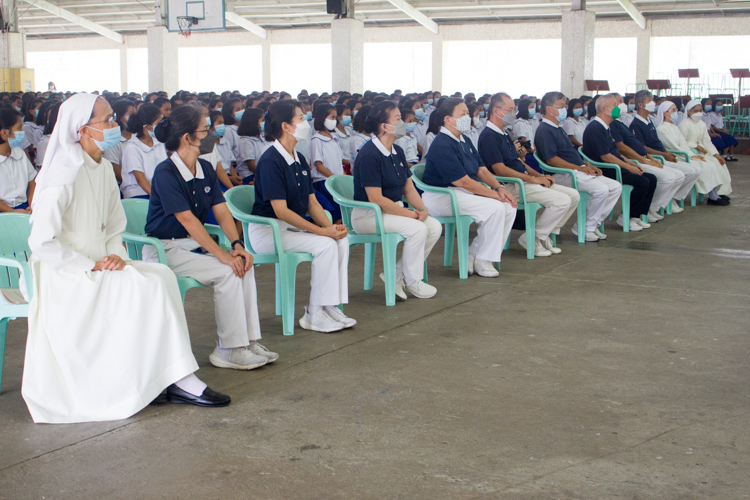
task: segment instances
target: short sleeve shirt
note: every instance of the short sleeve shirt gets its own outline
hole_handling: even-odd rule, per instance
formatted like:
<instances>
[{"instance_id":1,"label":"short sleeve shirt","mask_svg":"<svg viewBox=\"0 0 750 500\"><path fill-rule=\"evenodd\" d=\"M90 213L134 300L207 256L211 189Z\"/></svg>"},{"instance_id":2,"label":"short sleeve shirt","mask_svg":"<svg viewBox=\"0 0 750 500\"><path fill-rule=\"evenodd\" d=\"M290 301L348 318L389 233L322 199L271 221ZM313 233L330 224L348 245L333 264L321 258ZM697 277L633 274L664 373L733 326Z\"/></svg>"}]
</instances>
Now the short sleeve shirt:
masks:
<instances>
[{"instance_id":1,"label":"short sleeve shirt","mask_svg":"<svg viewBox=\"0 0 750 500\"><path fill-rule=\"evenodd\" d=\"M622 160L621 156L617 149L615 140L609 128L602 124L599 119L595 118L589 122L584 132L582 149L585 155L592 160L598 162L602 162L602 155L611 154Z\"/></svg>"},{"instance_id":2,"label":"short sleeve shirt","mask_svg":"<svg viewBox=\"0 0 750 500\"><path fill-rule=\"evenodd\" d=\"M617 143L622 142L627 146L634 150L639 155L644 156L648 154L643 144L636 138L634 134L623 122L618 119L613 121L610 125L610 129L614 138Z\"/></svg>"},{"instance_id":3,"label":"short sleeve shirt","mask_svg":"<svg viewBox=\"0 0 750 500\"><path fill-rule=\"evenodd\" d=\"M252 214L257 216L277 218L271 203L272 200L285 200L288 208L300 216L305 217L308 208L309 196L314 193L310 168L304 156L296 153L293 158L277 140L258 160L255 175L255 202L253 207Z\"/></svg>"},{"instance_id":4,"label":"short sleeve shirt","mask_svg":"<svg viewBox=\"0 0 750 500\"><path fill-rule=\"evenodd\" d=\"M521 173L526 173L526 166L519 160L517 152L512 140L508 134L500 133L493 129L494 126L491 124L484 128L480 135L478 145L479 153L484 163L491 169L494 164L498 163L502 163L506 166Z\"/></svg>"},{"instance_id":5,"label":"short sleeve shirt","mask_svg":"<svg viewBox=\"0 0 750 500\"><path fill-rule=\"evenodd\" d=\"M21 148L17 147L11 149L11 153L9 157L0 156L0 201L13 208L27 202L27 192L28 184L36 177L37 172L32 165Z\"/></svg>"},{"instance_id":6,"label":"short sleeve shirt","mask_svg":"<svg viewBox=\"0 0 750 500\"><path fill-rule=\"evenodd\" d=\"M636 116L633 120L629 128L640 142L647 147L664 152L666 150L659 138L656 129L650 119L647 125L640 116Z\"/></svg>"},{"instance_id":7,"label":"short sleeve shirt","mask_svg":"<svg viewBox=\"0 0 750 500\"><path fill-rule=\"evenodd\" d=\"M426 184L438 187L451 187L452 183L468 175L471 179L478 181L477 174L479 167L485 166L478 152L467 135L462 135L460 140L444 128L435 137L426 156L426 162L424 171L423 180Z\"/></svg>"},{"instance_id":8,"label":"short sleeve shirt","mask_svg":"<svg viewBox=\"0 0 750 500\"><path fill-rule=\"evenodd\" d=\"M573 145L568 136L562 128L558 126L556 127L548 123L543 121L537 130L535 136L535 147L540 158L545 162L550 158L558 157L567 162L578 166L583 165L583 160L578 152Z\"/></svg>"},{"instance_id":9,"label":"short sleeve shirt","mask_svg":"<svg viewBox=\"0 0 750 500\"><path fill-rule=\"evenodd\" d=\"M374 138L363 145L358 154L355 163L353 185L354 183L354 200L370 202L365 187L381 187L383 196L395 202L401 200L404 194L404 187L411 174L404 152L399 146L394 145L392 151L388 152L378 139Z\"/></svg>"}]
</instances>

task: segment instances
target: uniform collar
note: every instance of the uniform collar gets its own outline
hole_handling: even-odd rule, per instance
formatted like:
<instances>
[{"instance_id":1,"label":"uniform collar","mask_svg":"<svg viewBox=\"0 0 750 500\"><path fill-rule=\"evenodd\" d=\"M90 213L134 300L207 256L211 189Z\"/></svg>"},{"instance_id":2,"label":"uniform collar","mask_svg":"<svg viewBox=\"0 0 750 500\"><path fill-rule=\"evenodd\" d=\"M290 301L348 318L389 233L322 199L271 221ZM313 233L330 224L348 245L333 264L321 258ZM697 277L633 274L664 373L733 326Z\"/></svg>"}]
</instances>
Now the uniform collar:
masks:
<instances>
[{"instance_id":1,"label":"uniform collar","mask_svg":"<svg viewBox=\"0 0 750 500\"><path fill-rule=\"evenodd\" d=\"M443 127L445 126L441 127L440 132L445 134L449 136L454 140L458 142L464 142L463 135L463 134L458 138L450 131L445 127Z\"/></svg>"},{"instance_id":2,"label":"uniform collar","mask_svg":"<svg viewBox=\"0 0 750 500\"><path fill-rule=\"evenodd\" d=\"M609 129L609 125L608 125L599 117L597 116L593 119L596 121L597 121L603 125L605 129Z\"/></svg>"},{"instance_id":3,"label":"uniform collar","mask_svg":"<svg viewBox=\"0 0 750 500\"><path fill-rule=\"evenodd\" d=\"M559 128L559 124L556 124L551 121L551 120L544 118L543 117L542 122L552 126L556 128Z\"/></svg>"},{"instance_id":4,"label":"uniform collar","mask_svg":"<svg viewBox=\"0 0 750 500\"><path fill-rule=\"evenodd\" d=\"M151 151L155 148L161 143L156 139L152 138L154 146L150 147L145 144L135 135L129 141L133 142L139 149L145 153L147 153Z\"/></svg>"},{"instance_id":5,"label":"uniform collar","mask_svg":"<svg viewBox=\"0 0 750 500\"><path fill-rule=\"evenodd\" d=\"M177 168L185 181L188 182L195 178L200 179L204 179L204 175L203 170L199 161L197 161L195 166L196 170L196 175L194 176L190 171L181 158L177 153L178 152L173 152L170 158Z\"/></svg>"},{"instance_id":6,"label":"uniform collar","mask_svg":"<svg viewBox=\"0 0 750 500\"><path fill-rule=\"evenodd\" d=\"M0 155L0 163L2 163L6 161L9 157L12 158L15 160L19 160L23 158L25 155L23 151L20 147L14 147L16 148L11 148L11 151L10 156L8 157Z\"/></svg>"},{"instance_id":7,"label":"uniform collar","mask_svg":"<svg viewBox=\"0 0 750 500\"><path fill-rule=\"evenodd\" d=\"M507 135L506 132L505 132L495 125L495 124L488 120L486 124L486 127L498 133L503 135Z\"/></svg>"},{"instance_id":8,"label":"uniform collar","mask_svg":"<svg viewBox=\"0 0 750 500\"><path fill-rule=\"evenodd\" d=\"M326 142L333 140L333 137L327 137L323 136L320 132L316 132L313 137L316 137Z\"/></svg>"},{"instance_id":9,"label":"uniform collar","mask_svg":"<svg viewBox=\"0 0 750 500\"><path fill-rule=\"evenodd\" d=\"M383 155L387 157L396 154L395 147L392 146L392 151L390 152L388 151L379 139L375 136L374 135L372 140L378 149Z\"/></svg>"},{"instance_id":10,"label":"uniform collar","mask_svg":"<svg viewBox=\"0 0 750 500\"><path fill-rule=\"evenodd\" d=\"M279 141L278 138L273 144L273 146L282 156L288 165L292 165L296 162L300 162L298 156L296 149L294 152L294 157L291 156Z\"/></svg>"},{"instance_id":11,"label":"uniform collar","mask_svg":"<svg viewBox=\"0 0 750 500\"><path fill-rule=\"evenodd\" d=\"M650 125L650 121L645 119L641 116L638 113L637 115L636 113L635 118L638 119L644 123L648 125L649 123Z\"/></svg>"}]
</instances>

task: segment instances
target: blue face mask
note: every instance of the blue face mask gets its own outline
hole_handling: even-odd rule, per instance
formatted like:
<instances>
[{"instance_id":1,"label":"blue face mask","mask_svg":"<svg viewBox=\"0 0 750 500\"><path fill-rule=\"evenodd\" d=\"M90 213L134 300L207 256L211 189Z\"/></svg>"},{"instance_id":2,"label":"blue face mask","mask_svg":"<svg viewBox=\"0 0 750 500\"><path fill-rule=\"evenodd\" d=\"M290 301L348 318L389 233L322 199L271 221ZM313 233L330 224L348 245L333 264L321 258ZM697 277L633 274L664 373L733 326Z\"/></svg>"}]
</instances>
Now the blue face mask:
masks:
<instances>
[{"instance_id":1,"label":"blue face mask","mask_svg":"<svg viewBox=\"0 0 750 500\"><path fill-rule=\"evenodd\" d=\"M420 122L422 121L426 118L426 114L424 110L422 109L417 109L415 112L415 116Z\"/></svg>"},{"instance_id":2,"label":"blue face mask","mask_svg":"<svg viewBox=\"0 0 750 500\"><path fill-rule=\"evenodd\" d=\"M560 123L566 119L567 117L567 109L565 108L563 108L558 110L558 114L557 121Z\"/></svg>"},{"instance_id":3,"label":"blue face mask","mask_svg":"<svg viewBox=\"0 0 750 500\"><path fill-rule=\"evenodd\" d=\"M480 111L479 113L479 117L482 118L486 117L485 116L485 112L484 111Z\"/></svg>"},{"instance_id":4,"label":"blue face mask","mask_svg":"<svg viewBox=\"0 0 750 500\"><path fill-rule=\"evenodd\" d=\"M149 135L154 139L156 139L155 131L151 130L149 130Z\"/></svg>"},{"instance_id":5,"label":"blue face mask","mask_svg":"<svg viewBox=\"0 0 750 500\"><path fill-rule=\"evenodd\" d=\"M39 110L37 109L32 112L32 115L36 118L38 115Z\"/></svg>"},{"instance_id":6,"label":"blue face mask","mask_svg":"<svg viewBox=\"0 0 750 500\"><path fill-rule=\"evenodd\" d=\"M434 102L434 100L432 99L428 99L428 105L432 105Z\"/></svg>"},{"instance_id":7,"label":"blue face mask","mask_svg":"<svg viewBox=\"0 0 750 500\"><path fill-rule=\"evenodd\" d=\"M356 117L356 116L358 112L358 110L356 110L352 112L352 117Z\"/></svg>"},{"instance_id":8,"label":"blue face mask","mask_svg":"<svg viewBox=\"0 0 750 500\"><path fill-rule=\"evenodd\" d=\"M705 112L706 110L707 112L712 110L712 105L708 104L704 107Z\"/></svg>"},{"instance_id":9,"label":"blue face mask","mask_svg":"<svg viewBox=\"0 0 750 500\"><path fill-rule=\"evenodd\" d=\"M335 100L331 102L331 105L335 106L337 104L337 100Z\"/></svg>"},{"instance_id":10,"label":"blue face mask","mask_svg":"<svg viewBox=\"0 0 750 500\"><path fill-rule=\"evenodd\" d=\"M214 135L215 135L220 138L224 136L226 128L224 124L219 124L221 125L216 125L214 128Z\"/></svg>"},{"instance_id":11,"label":"blue face mask","mask_svg":"<svg viewBox=\"0 0 750 500\"><path fill-rule=\"evenodd\" d=\"M536 112L534 108L532 108L528 110L528 114L529 118L533 118Z\"/></svg>"},{"instance_id":12,"label":"blue face mask","mask_svg":"<svg viewBox=\"0 0 750 500\"><path fill-rule=\"evenodd\" d=\"M417 123L407 123L406 126L406 132L409 133L413 132L415 130Z\"/></svg>"},{"instance_id":13,"label":"blue face mask","mask_svg":"<svg viewBox=\"0 0 750 500\"><path fill-rule=\"evenodd\" d=\"M211 126L211 122L210 117L206 116L208 117L205 117L206 124L209 128Z\"/></svg>"},{"instance_id":14,"label":"blue face mask","mask_svg":"<svg viewBox=\"0 0 750 500\"><path fill-rule=\"evenodd\" d=\"M670 118L673 124L674 123L678 120L678 113L676 112L671 114L670 113Z\"/></svg>"},{"instance_id":15,"label":"blue face mask","mask_svg":"<svg viewBox=\"0 0 750 500\"><path fill-rule=\"evenodd\" d=\"M108 150L115 146L120 142L121 138L121 130L119 126L112 128L102 130L103 136L103 141L99 141L95 139L93 139L97 147L102 151Z\"/></svg>"},{"instance_id":16,"label":"blue face mask","mask_svg":"<svg viewBox=\"0 0 750 500\"><path fill-rule=\"evenodd\" d=\"M351 124L352 118L351 116L343 116L341 120L341 125L345 127Z\"/></svg>"},{"instance_id":17,"label":"blue face mask","mask_svg":"<svg viewBox=\"0 0 750 500\"><path fill-rule=\"evenodd\" d=\"M582 108L578 108L573 110L574 116L579 117L582 115L583 111L583 109ZM567 113L566 114L567 116Z\"/></svg>"},{"instance_id":18,"label":"blue face mask","mask_svg":"<svg viewBox=\"0 0 750 500\"><path fill-rule=\"evenodd\" d=\"M424 109L427 110L429 108L429 104L423 104Z\"/></svg>"},{"instance_id":19,"label":"blue face mask","mask_svg":"<svg viewBox=\"0 0 750 500\"><path fill-rule=\"evenodd\" d=\"M489 110L489 104L483 104L484 110L487 111Z\"/></svg>"},{"instance_id":20,"label":"blue face mask","mask_svg":"<svg viewBox=\"0 0 750 500\"><path fill-rule=\"evenodd\" d=\"M245 110L244 109L234 113L234 119L238 121L241 121L241 119L244 114Z\"/></svg>"},{"instance_id":21,"label":"blue face mask","mask_svg":"<svg viewBox=\"0 0 750 500\"><path fill-rule=\"evenodd\" d=\"M265 122L261 122L260 125L260 132L263 133L264 131Z\"/></svg>"},{"instance_id":22,"label":"blue face mask","mask_svg":"<svg viewBox=\"0 0 750 500\"><path fill-rule=\"evenodd\" d=\"M308 111L305 116L305 120L308 121L312 120L312 112L310 111Z\"/></svg>"},{"instance_id":23,"label":"blue face mask","mask_svg":"<svg viewBox=\"0 0 750 500\"><path fill-rule=\"evenodd\" d=\"M715 109L716 112L721 112L723 110L723 106L719 105L721 106L717 106Z\"/></svg>"},{"instance_id":24,"label":"blue face mask","mask_svg":"<svg viewBox=\"0 0 750 500\"><path fill-rule=\"evenodd\" d=\"M628 104L628 111L631 112L635 110L635 104Z\"/></svg>"},{"instance_id":25,"label":"blue face mask","mask_svg":"<svg viewBox=\"0 0 750 500\"><path fill-rule=\"evenodd\" d=\"M15 137L9 137L8 141L11 148L20 147L23 142L25 138L25 132L21 131L18 131L14 133Z\"/></svg>"}]
</instances>

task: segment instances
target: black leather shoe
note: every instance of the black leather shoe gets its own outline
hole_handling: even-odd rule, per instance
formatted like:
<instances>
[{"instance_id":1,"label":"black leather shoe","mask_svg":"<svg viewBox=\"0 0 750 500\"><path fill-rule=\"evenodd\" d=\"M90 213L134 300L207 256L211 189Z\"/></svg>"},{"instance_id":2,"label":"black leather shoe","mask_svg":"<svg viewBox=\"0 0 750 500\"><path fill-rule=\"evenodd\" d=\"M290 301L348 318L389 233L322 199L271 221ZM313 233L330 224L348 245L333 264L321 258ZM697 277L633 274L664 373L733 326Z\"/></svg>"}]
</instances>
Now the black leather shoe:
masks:
<instances>
[{"instance_id":1,"label":"black leather shoe","mask_svg":"<svg viewBox=\"0 0 750 500\"><path fill-rule=\"evenodd\" d=\"M729 205L729 201L720 198L717 200L712 200L710 199L707 201L707 205L722 206L727 206Z\"/></svg>"},{"instance_id":2,"label":"black leather shoe","mask_svg":"<svg viewBox=\"0 0 750 500\"><path fill-rule=\"evenodd\" d=\"M729 196L723 195L719 195L721 199L727 201L727 202L731 202L731 198Z\"/></svg>"},{"instance_id":3,"label":"black leather shoe","mask_svg":"<svg viewBox=\"0 0 750 500\"><path fill-rule=\"evenodd\" d=\"M167 388L166 395L167 402L178 404L189 404L202 407L223 407L229 405L231 401L230 397L226 395L218 393L207 387L204 391L201 396L196 396L187 392L172 384Z\"/></svg>"}]
</instances>

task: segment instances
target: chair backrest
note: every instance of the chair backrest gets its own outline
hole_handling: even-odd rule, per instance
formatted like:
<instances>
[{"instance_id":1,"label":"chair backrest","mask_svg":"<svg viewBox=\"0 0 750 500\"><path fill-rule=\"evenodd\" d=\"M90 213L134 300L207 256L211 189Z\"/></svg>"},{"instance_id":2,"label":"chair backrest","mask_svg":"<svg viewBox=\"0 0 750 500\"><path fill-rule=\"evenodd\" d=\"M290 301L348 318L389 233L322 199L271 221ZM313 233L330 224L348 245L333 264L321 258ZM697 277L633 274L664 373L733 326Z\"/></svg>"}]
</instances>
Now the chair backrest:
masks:
<instances>
[{"instance_id":1,"label":"chair backrest","mask_svg":"<svg viewBox=\"0 0 750 500\"><path fill-rule=\"evenodd\" d=\"M130 199L123 199L121 202L127 218L126 232L137 235L145 236L145 226L147 221L147 217L149 205L149 200L134 198Z\"/></svg>"},{"instance_id":2,"label":"chair backrest","mask_svg":"<svg viewBox=\"0 0 750 500\"><path fill-rule=\"evenodd\" d=\"M425 165L424 163L420 163L416 165L415 165L411 168L412 174L415 177L421 182L423 178L424 171Z\"/></svg>"},{"instance_id":3,"label":"chair backrest","mask_svg":"<svg viewBox=\"0 0 750 500\"><path fill-rule=\"evenodd\" d=\"M28 245L28 239L31 231L30 216L27 214L15 213L2 213L0 216L0 256L10 258L15 258L21 260L28 261L31 255L31 251ZM0 269L0 288L18 288L18 282L19 274L17 269L2 266Z\"/></svg>"},{"instance_id":4,"label":"chair backrest","mask_svg":"<svg viewBox=\"0 0 750 500\"><path fill-rule=\"evenodd\" d=\"M336 175L329 177L326 181L326 187L334 199L354 200L354 194L353 177L348 175ZM341 205L340 207L342 214L342 221L349 231L353 230L351 223L351 207Z\"/></svg>"},{"instance_id":5,"label":"chair backrest","mask_svg":"<svg viewBox=\"0 0 750 500\"><path fill-rule=\"evenodd\" d=\"M255 190L254 186L246 185L234 187L224 193L225 198L229 207L246 214L251 215L255 200Z\"/></svg>"}]
</instances>

